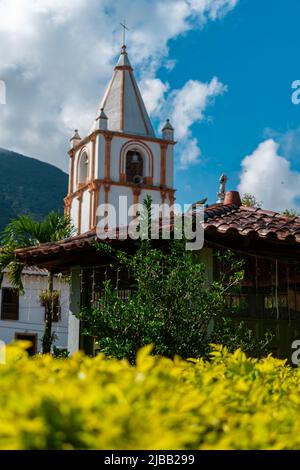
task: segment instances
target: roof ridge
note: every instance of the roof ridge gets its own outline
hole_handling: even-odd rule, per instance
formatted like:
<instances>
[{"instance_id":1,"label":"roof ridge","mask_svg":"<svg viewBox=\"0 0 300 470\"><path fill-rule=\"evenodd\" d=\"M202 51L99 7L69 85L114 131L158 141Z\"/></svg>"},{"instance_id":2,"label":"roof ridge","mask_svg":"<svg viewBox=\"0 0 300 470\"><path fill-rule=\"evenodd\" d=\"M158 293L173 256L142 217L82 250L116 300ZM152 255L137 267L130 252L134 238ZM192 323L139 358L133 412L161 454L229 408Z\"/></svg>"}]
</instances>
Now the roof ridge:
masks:
<instances>
[{"instance_id":1,"label":"roof ridge","mask_svg":"<svg viewBox=\"0 0 300 470\"><path fill-rule=\"evenodd\" d=\"M233 212L239 208L237 205L233 204L224 205L222 204L215 204L217 205L206 207L208 208L204 208L204 217L206 214L207 218L213 218L218 216L222 216Z\"/></svg>"}]
</instances>

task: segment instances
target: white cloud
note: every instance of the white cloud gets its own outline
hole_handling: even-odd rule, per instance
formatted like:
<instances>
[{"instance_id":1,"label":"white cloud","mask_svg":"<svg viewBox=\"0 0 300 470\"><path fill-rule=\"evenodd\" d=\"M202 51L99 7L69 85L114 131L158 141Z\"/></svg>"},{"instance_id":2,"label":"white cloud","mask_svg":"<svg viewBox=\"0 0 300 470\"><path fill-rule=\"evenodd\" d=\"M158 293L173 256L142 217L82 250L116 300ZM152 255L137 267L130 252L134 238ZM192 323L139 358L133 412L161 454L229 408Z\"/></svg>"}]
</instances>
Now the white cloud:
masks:
<instances>
[{"instance_id":1,"label":"white cloud","mask_svg":"<svg viewBox=\"0 0 300 470\"><path fill-rule=\"evenodd\" d=\"M114 2L110 0L6 0L0 0L1 21L0 26L0 78L6 81L7 89L7 106L0 106L0 146L16 150L52 163L66 169L68 162L66 152L70 135L75 126L84 135L89 129L102 94L111 74L121 41L120 19L126 17L130 30L128 42L131 59L145 86L145 97L153 114L163 105L167 88L155 75L160 66L171 67L175 58L169 57L168 42L191 29L200 28L207 22L221 18L237 4L237 0L151 0L126 0ZM190 129L189 121L180 125L179 135L185 135L185 129ZM191 152L190 162L197 159L196 152ZM193 111L197 121L197 112Z\"/></svg>"},{"instance_id":2,"label":"white cloud","mask_svg":"<svg viewBox=\"0 0 300 470\"><path fill-rule=\"evenodd\" d=\"M158 116L162 109L165 99L165 93L169 90L169 85L164 83L158 78L144 78L140 84L140 90L143 97L144 102L148 112L154 116Z\"/></svg>"},{"instance_id":3,"label":"white cloud","mask_svg":"<svg viewBox=\"0 0 300 470\"><path fill-rule=\"evenodd\" d=\"M285 131L281 132L268 128L264 130L264 136L267 138L272 138L280 144L280 148L285 157L293 161L299 161L300 153L300 127L295 128L291 128Z\"/></svg>"},{"instance_id":4,"label":"white cloud","mask_svg":"<svg viewBox=\"0 0 300 470\"><path fill-rule=\"evenodd\" d=\"M176 137L179 141L177 151L179 155L179 163L181 168L184 169L190 165L198 163L201 153L198 140L192 136L192 126L196 123L204 121L206 108L213 103L215 97L223 94L228 89L215 77L208 83L203 83L199 81L189 80L180 90L176 90L172 92L167 102L167 109L171 110L170 115L171 121L176 129Z\"/></svg>"},{"instance_id":5,"label":"white cloud","mask_svg":"<svg viewBox=\"0 0 300 470\"><path fill-rule=\"evenodd\" d=\"M211 20L215 20L224 16L232 9L238 4L238 0L229 0L225 2L222 0L210 1L212 0L190 0L190 4L195 11L196 11L198 16L203 20L203 18L209 19Z\"/></svg>"},{"instance_id":6,"label":"white cloud","mask_svg":"<svg viewBox=\"0 0 300 470\"><path fill-rule=\"evenodd\" d=\"M170 99L173 104L172 120L176 125L176 134L179 139L185 138L190 132L190 128L194 122L198 122L204 119L204 112L208 105L212 103L214 97L222 94L226 91L226 87L215 77L208 83L204 83L194 80L190 80L184 85L182 89L174 91Z\"/></svg>"},{"instance_id":7,"label":"white cloud","mask_svg":"<svg viewBox=\"0 0 300 470\"><path fill-rule=\"evenodd\" d=\"M187 138L182 140L179 144L177 149L179 156L179 169L186 169L188 166L196 164L200 161L201 154L201 150L199 144L198 139L190 137L192 138Z\"/></svg>"},{"instance_id":8,"label":"white cloud","mask_svg":"<svg viewBox=\"0 0 300 470\"><path fill-rule=\"evenodd\" d=\"M176 147L176 154L178 157L179 169L185 169L191 165L199 163L201 155L201 151L198 140L193 136L192 131L193 125L202 121L206 118L205 114L207 107L213 104L215 97L221 95L227 90L227 86L221 83L215 76L209 83L205 83L195 80L190 80L180 89L171 91L169 96L165 96L170 86L157 79L144 79L141 83L141 89L148 111L155 117L159 118L164 117L168 117L175 128L175 132L178 143ZM163 120L159 126L161 129L165 122Z\"/></svg>"},{"instance_id":9,"label":"white cloud","mask_svg":"<svg viewBox=\"0 0 300 470\"><path fill-rule=\"evenodd\" d=\"M299 210L299 205L296 199L300 197L300 173L292 171L290 162L279 154L279 148L280 144L273 139L268 139L260 144L252 154L244 158L241 165L242 171L238 188L241 194L248 193L254 194L257 199L263 202L263 207L269 209L279 211L294 208Z\"/></svg>"}]
</instances>

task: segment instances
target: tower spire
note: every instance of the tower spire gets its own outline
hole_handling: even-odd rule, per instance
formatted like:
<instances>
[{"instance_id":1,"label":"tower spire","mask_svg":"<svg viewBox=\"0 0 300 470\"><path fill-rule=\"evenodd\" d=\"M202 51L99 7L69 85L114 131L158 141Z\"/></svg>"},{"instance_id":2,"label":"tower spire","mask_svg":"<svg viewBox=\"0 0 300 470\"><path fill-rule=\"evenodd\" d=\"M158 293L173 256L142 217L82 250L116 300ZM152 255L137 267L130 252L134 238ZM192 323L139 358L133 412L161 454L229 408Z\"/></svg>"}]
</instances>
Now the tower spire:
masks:
<instances>
[{"instance_id":1,"label":"tower spire","mask_svg":"<svg viewBox=\"0 0 300 470\"><path fill-rule=\"evenodd\" d=\"M97 116L98 118L103 110L107 118L107 129L111 131L122 132L128 134L155 137L155 133L153 128L134 75L133 70L127 52L125 43L124 44L119 58L114 70L113 76L101 102ZM93 129L99 129L99 122L94 122Z\"/></svg>"}]
</instances>

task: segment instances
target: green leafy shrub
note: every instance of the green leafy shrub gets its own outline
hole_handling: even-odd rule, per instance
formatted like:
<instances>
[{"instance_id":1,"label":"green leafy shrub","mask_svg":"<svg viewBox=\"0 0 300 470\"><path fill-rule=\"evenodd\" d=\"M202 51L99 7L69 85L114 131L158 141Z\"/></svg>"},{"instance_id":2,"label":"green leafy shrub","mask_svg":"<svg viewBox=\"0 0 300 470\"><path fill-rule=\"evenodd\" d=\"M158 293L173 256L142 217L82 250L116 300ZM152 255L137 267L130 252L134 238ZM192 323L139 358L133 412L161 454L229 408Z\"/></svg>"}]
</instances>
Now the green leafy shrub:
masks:
<instances>
[{"instance_id":1,"label":"green leafy shrub","mask_svg":"<svg viewBox=\"0 0 300 470\"><path fill-rule=\"evenodd\" d=\"M135 367L123 360L108 359L101 355L95 358L86 357L79 353L69 359L56 359L47 354L30 358L20 347L10 346L7 350L7 364L0 367L0 449L300 449L300 438L298 417L300 410L300 369L287 367L283 361L270 357L260 360L248 358L239 350L232 354L219 345L214 347L211 361L171 359L149 355L151 347L147 347L139 351Z\"/></svg>"},{"instance_id":2,"label":"green leafy shrub","mask_svg":"<svg viewBox=\"0 0 300 470\"><path fill-rule=\"evenodd\" d=\"M243 276L243 262L236 259L229 250L222 258L223 269L218 280L209 285L205 270L205 265L190 251L186 251L184 240L172 240L162 249L155 248L149 241L143 241L134 255L128 255L120 251L115 251L103 244L97 245L99 250L104 250L114 257L115 270L122 266L134 281L133 290L126 300L119 298L118 286L110 280L103 283L103 290L97 304L82 309L77 315L84 325L83 333L94 338L101 352L119 359L126 358L133 363L137 351L142 347L151 343L155 345L154 353L170 357L177 354L184 358L193 357L208 357L211 342L226 345L233 351L240 347L252 356L260 356L265 354L269 343L268 337L258 342L244 324L237 325L225 316L228 310L226 295L238 288Z\"/></svg>"}]
</instances>

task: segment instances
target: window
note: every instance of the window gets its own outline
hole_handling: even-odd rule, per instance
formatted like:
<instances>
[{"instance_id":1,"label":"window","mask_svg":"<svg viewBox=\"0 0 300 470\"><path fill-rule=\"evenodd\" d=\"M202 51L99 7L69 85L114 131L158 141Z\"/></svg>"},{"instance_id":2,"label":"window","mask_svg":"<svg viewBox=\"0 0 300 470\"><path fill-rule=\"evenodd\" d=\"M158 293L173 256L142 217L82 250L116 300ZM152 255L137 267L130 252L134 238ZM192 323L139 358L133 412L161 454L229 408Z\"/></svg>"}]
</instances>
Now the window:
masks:
<instances>
[{"instance_id":1,"label":"window","mask_svg":"<svg viewBox=\"0 0 300 470\"><path fill-rule=\"evenodd\" d=\"M128 151L126 157L126 181L136 183L141 182L141 178L143 177L143 159L141 155L138 151L134 150L135 151Z\"/></svg>"},{"instance_id":2,"label":"window","mask_svg":"<svg viewBox=\"0 0 300 470\"><path fill-rule=\"evenodd\" d=\"M21 341L29 341L32 343L31 344L27 349L29 356L32 356L36 354L37 352L37 334L29 333L15 333L15 339Z\"/></svg>"},{"instance_id":3,"label":"window","mask_svg":"<svg viewBox=\"0 0 300 470\"><path fill-rule=\"evenodd\" d=\"M83 152L80 158L78 170L78 184L80 185L85 185L88 179L88 169L89 161L87 152Z\"/></svg>"},{"instance_id":4,"label":"window","mask_svg":"<svg viewBox=\"0 0 300 470\"><path fill-rule=\"evenodd\" d=\"M19 319L19 294L17 290L10 288L3 288L2 291L1 314L1 319L4 320L13 320L15 321Z\"/></svg>"},{"instance_id":5,"label":"window","mask_svg":"<svg viewBox=\"0 0 300 470\"><path fill-rule=\"evenodd\" d=\"M247 297L245 296L247 295L235 293L237 294L229 294L226 296L227 306L228 308L234 310L232 311L239 310L245 310L247 307Z\"/></svg>"},{"instance_id":6,"label":"window","mask_svg":"<svg viewBox=\"0 0 300 470\"><path fill-rule=\"evenodd\" d=\"M53 313L52 322L54 322L54 323L59 321L61 317L61 316L60 297L58 292L54 290L53 294L58 294L53 296ZM46 309L47 307L45 305L45 315L44 319L46 320Z\"/></svg>"}]
</instances>

